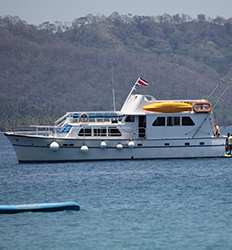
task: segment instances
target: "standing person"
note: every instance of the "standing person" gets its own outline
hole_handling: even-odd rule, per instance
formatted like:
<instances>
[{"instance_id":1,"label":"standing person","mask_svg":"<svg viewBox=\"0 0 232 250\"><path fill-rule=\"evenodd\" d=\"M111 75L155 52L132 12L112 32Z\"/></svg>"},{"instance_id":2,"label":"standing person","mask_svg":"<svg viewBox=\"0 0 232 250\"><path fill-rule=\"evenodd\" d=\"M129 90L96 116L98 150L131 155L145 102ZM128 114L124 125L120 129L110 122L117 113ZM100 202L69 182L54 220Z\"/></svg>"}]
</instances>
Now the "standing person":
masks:
<instances>
[{"instance_id":1,"label":"standing person","mask_svg":"<svg viewBox=\"0 0 232 250\"><path fill-rule=\"evenodd\" d=\"M229 154L229 141L230 133L227 133L227 135L225 143L225 150L226 154Z\"/></svg>"},{"instance_id":2,"label":"standing person","mask_svg":"<svg viewBox=\"0 0 232 250\"><path fill-rule=\"evenodd\" d=\"M229 153L231 156L232 146L232 135L229 135L228 140Z\"/></svg>"}]
</instances>

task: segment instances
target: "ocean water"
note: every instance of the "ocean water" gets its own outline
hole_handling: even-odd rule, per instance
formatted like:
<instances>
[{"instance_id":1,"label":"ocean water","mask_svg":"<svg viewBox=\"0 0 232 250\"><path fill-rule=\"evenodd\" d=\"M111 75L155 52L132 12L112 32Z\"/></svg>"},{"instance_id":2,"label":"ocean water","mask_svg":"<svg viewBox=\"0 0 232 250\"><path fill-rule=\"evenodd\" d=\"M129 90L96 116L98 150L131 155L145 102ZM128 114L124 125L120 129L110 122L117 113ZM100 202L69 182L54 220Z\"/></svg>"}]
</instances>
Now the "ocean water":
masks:
<instances>
[{"instance_id":1,"label":"ocean water","mask_svg":"<svg viewBox=\"0 0 232 250\"><path fill-rule=\"evenodd\" d=\"M26 213L11 215L0 215L0 249L119 249L176 249L180 250L197 249L213 250L226 249L232 249L232 159L159 160L135 161L114 161L55 164L17 164L13 149L4 137L0 135L0 204L15 204L44 202L77 201L81 207L81 211L68 211L53 213Z\"/></svg>"}]
</instances>

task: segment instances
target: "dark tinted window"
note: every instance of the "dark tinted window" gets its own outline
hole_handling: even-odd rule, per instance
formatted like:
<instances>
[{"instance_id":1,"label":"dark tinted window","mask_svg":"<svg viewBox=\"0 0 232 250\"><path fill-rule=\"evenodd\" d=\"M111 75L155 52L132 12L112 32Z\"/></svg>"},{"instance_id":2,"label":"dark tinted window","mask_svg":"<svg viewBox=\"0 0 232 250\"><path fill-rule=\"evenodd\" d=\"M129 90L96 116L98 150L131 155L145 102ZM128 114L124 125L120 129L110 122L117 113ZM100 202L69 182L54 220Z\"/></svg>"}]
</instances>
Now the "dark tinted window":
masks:
<instances>
[{"instance_id":1,"label":"dark tinted window","mask_svg":"<svg viewBox=\"0 0 232 250\"><path fill-rule=\"evenodd\" d=\"M100 136L100 129L93 129L93 135L96 136Z\"/></svg>"},{"instance_id":2,"label":"dark tinted window","mask_svg":"<svg viewBox=\"0 0 232 250\"><path fill-rule=\"evenodd\" d=\"M72 127L71 125L66 125L63 127L58 129L57 131L61 133L68 133Z\"/></svg>"},{"instance_id":3,"label":"dark tinted window","mask_svg":"<svg viewBox=\"0 0 232 250\"><path fill-rule=\"evenodd\" d=\"M194 126L195 125L193 121L190 117L184 116L182 118L182 125L185 126Z\"/></svg>"},{"instance_id":4,"label":"dark tinted window","mask_svg":"<svg viewBox=\"0 0 232 250\"><path fill-rule=\"evenodd\" d=\"M106 136L107 135L107 131L104 127L102 130L101 128L101 136Z\"/></svg>"},{"instance_id":5,"label":"dark tinted window","mask_svg":"<svg viewBox=\"0 0 232 250\"><path fill-rule=\"evenodd\" d=\"M179 126L180 124L180 117L173 117L173 125L175 126Z\"/></svg>"},{"instance_id":6,"label":"dark tinted window","mask_svg":"<svg viewBox=\"0 0 232 250\"><path fill-rule=\"evenodd\" d=\"M180 124L180 117L167 117L167 126L179 126Z\"/></svg>"},{"instance_id":7,"label":"dark tinted window","mask_svg":"<svg viewBox=\"0 0 232 250\"><path fill-rule=\"evenodd\" d=\"M135 118L134 120L134 116L130 115L128 115L125 120L125 122L134 122Z\"/></svg>"},{"instance_id":8,"label":"dark tinted window","mask_svg":"<svg viewBox=\"0 0 232 250\"><path fill-rule=\"evenodd\" d=\"M167 117L167 126L173 126L172 118L174 117Z\"/></svg>"},{"instance_id":9,"label":"dark tinted window","mask_svg":"<svg viewBox=\"0 0 232 250\"><path fill-rule=\"evenodd\" d=\"M113 120L112 118L112 123L117 123L118 121L118 120L114 118Z\"/></svg>"},{"instance_id":10,"label":"dark tinted window","mask_svg":"<svg viewBox=\"0 0 232 250\"><path fill-rule=\"evenodd\" d=\"M91 136L91 129L81 129L78 135L81 136Z\"/></svg>"},{"instance_id":11,"label":"dark tinted window","mask_svg":"<svg viewBox=\"0 0 232 250\"><path fill-rule=\"evenodd\" d=\"M157 119L153 122L152 126L165 126L165 117L157 117Z\"/></svg>"},{"instance_id":12,"label":"dark tinted window","mask_svg":"<svg viewBox=\"0 0 232 250\"><path fill-rule=\"evenodd\" d=\"M80 136L84 136L84 129L80 129L78 136L79 135Z\"/></svg>"},{"instance_id":13,"label":"dark tinted window","mask_svg":"<svg viewBox=\"0 0 232 250\"><path fill-rule=\"evenodd\" d=\"M93 132L94 136L106 136L106 129L104 128L97 128L99 129L94 129Z\"/></svg>"},{"instance_id":14,"label":"dark tinted window","mask_svg":"<svg viewBox=\"0 0 232 250\"><path fill-rule=\"evenodd\" d=\"M108 135L111 136L121 136L121 132L116 128L114 127L112 127L108 129Z\"/></svg>"}]
</instances>

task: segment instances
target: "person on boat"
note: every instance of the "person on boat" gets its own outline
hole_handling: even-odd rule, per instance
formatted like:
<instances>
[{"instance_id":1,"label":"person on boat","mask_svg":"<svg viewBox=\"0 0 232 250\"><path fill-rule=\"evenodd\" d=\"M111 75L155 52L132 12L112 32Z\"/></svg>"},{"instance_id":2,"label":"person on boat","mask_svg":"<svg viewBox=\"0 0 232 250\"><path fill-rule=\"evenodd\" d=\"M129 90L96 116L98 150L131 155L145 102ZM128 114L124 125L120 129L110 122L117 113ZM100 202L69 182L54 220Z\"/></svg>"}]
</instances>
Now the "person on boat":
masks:
<instances>
[{"instance_id":1,"label":"person on boat","mask_svg":"<svg viewBox=\"0 0 232 250\"><path fill-rule=\"evenodd\" d=\"M227 135L226 141L226 145L225 143L226 148L224 149L226 149L226 153L231 155L232 147L232 136L229 132Z\"/></svg>"},{"instance_id":2,"label":"person on boat","mask_svg":"<svg viewBox=\"0 0 232 250\"><path fill-rule=\"evenodd\" d=\"M232 136L231 133L228 139L229 151L230 156L231 155L232 147Z\"/></svg>"},{"instance_id":3,"label":"person on boat","mask_svg":"<svg viewBox=\"0 0 232 250\"><path fill-rule=\"evenodd\" d=\"M220 128L217 124L215 127L215 136L218 137L220 136L221 132L220 133Z\"/></svg>"},{"instance_id":4,"label":"person on boat","mask_svg":"<svg viewBox=\"0 0 232 250\"><path fill-rule=\"evenodd\" d=\"M228 146L229 142L228 144L228 139L230 135L230 133L227 133L227 136L225 142L225 151L227 155L228 153Z\"/></svg>"}]
</instances>

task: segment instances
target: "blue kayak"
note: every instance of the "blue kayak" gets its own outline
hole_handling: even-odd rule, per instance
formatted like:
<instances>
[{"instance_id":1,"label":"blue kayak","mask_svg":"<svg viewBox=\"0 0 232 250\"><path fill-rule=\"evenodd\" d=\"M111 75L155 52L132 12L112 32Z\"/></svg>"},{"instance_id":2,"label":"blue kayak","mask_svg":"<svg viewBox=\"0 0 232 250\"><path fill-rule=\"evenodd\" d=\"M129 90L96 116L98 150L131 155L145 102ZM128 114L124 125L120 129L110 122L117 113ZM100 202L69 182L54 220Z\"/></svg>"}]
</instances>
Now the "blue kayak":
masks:
<instances>
[{"instance_id":1,"label":"blue kayak","mask_svg":"<svg viewBox=\"0 0 232 250\"><path fill-rule=\"evenodd\" d=\"M42 203L32 204L12 205L0 205L0 214L8 214L26 212L54 212L68 210L80 210L80 206L75 202L60 202L58 203Z\"/></svg>"}]
</instances>

